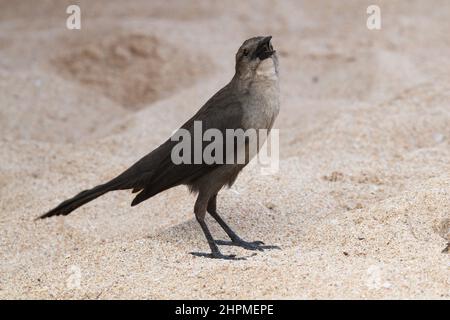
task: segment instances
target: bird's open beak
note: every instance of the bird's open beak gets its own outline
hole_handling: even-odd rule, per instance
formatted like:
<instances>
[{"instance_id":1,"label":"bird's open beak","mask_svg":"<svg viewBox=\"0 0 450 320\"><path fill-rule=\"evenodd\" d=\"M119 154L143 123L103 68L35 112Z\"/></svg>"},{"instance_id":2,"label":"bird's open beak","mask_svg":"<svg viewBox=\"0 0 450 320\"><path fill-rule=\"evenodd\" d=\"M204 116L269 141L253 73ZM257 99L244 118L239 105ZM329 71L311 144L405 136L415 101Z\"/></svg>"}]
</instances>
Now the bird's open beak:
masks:
<instances>
[{"instance_id":1,"label":"bird's open beak","mask_svg":"<svg viewBox=\"0 0 450 320\"><path fill-rule=\"evenodd\" d=\"M258 45L258 47L255 51L255 57L257 57L261 60L267 59L268 58L272 56L275 52L272 47L271 42L272 36L267 36L262 39Z\"/></svg>"}]
</instances>

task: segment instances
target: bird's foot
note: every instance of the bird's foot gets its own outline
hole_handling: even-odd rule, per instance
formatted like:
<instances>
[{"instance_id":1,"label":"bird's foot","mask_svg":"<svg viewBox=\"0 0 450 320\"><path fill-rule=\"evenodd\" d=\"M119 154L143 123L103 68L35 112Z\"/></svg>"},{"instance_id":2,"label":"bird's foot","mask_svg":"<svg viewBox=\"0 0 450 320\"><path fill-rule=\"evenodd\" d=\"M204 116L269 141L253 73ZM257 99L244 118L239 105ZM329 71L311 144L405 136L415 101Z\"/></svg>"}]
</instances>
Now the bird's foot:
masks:
<instances>
[{"instance_id":1,"label":"bird's foot","mask_svg":"<svg viewBox=\"0 0 450 320\"><path fill-rule=\"evenodd\" d=\"M230 241L216 240L216 244L221 245L225 245L238 246L248 250L256 250L261 251L273 249L282 249L278 246L274 245L265 245L264 242L260 241L256 241L250 242L238 238Z\"/></svg>"},{"instance_id":2,"label":"bird's foot","mask_svg":"<svg viewBox=\"0 0 450 320\"><path fill-rule=\"evenodd\" d=\"M199 252L191 252L191 254L195 256L209 258L213 259L232 260L247 260L243 257L236 257L236 255L234 254L229 255L225 255L220 252L203 253Z\"/></svg>"}]
</instances>

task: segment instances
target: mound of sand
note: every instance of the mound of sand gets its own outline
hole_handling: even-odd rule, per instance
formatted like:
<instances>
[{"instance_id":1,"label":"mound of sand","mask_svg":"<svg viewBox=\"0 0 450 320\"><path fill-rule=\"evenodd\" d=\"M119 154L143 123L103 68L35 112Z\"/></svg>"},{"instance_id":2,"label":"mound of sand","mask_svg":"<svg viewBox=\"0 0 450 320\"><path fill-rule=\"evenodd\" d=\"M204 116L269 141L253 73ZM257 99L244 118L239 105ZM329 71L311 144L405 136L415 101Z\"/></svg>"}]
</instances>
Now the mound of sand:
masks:
<instances>
[{"instance_id":1,"label":"mound of sand","mask_svg":"<svg viewBox=\"0 0 450 320\"><path fill-rule=\"evenodd\" d=\"M83 23L82 31L65 30L65 2L49 0L36 7L0 0L0 150L0 298L373 298L450 298L449 265L450 219L450 62L449 20L444 13L450 9L447 1L381 1L382 31L368 31L365 25L366 7L361 1L336 2L254 1L172 3L165 1L81 1ZM256 34L272 34L282 67L282 110L274 127L280 128L280 168L276 174L264 175L254 162L246 168L232 189L221 192L217 206L224 217L244 238L279 245L283 249L256 253L225 245L221 250L248 258L242 261L217 261L192 256L188 252L209 250L192 213L194 199L184 187L172 189L130 209L131 195L125 191L105 195L68 216L33 222L34 218L75 193L112 178L164 140L232 77L235 51L243 40ZM207 219L216 238L225 239L226 235L211 219Z\"/></svg>"},{"instance_id":2,"label":"mound of sand","mask_svg":"<svg viewBox=\"0 0 450 320\"><path fill-rule=\"evenodd\" d=\"M142 34L113 35L111 39L102 39L55 59L54 66L67 79L77 81L85 86L100 92L123 106L132 108L141 107L156 100L167 96L176 90L192 84L197 78L206 74L208 66L208 59L186 54L183 49L165 44L155 37Z\"/></svg>"}]
</instances>

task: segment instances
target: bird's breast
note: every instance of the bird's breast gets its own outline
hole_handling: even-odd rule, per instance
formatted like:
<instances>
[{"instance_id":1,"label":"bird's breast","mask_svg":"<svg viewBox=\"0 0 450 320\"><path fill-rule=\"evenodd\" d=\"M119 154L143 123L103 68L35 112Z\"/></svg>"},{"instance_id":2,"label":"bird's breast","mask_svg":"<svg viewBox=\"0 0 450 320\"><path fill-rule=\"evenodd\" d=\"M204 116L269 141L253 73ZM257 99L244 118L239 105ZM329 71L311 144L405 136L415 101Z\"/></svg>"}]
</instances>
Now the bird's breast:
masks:
<instances>
[{"instance_id":1,"label":"bird's breast","mask_svg":"<svg viewBox=\"0 0 450 320\"><path fill-rule=\"evenodd\" d=\"M244 109L243 126L247 129L253 128L256 129L266 129L270 130L279 112L279 87L277 79L276 81L268 81L254 82L249 94L248 100L245 105Z\"/></svg>"}]
</instances>

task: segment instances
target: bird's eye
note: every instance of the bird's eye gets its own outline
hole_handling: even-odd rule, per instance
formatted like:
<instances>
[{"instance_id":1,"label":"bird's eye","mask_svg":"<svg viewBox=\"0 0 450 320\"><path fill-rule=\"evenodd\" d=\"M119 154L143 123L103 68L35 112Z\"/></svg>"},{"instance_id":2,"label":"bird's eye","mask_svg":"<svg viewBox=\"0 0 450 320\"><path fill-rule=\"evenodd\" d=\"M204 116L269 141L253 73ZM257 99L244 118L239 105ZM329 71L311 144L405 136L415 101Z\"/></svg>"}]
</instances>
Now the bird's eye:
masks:
<instances>
[{"instance_id":1,"label":"bird's eye","mask_svg":"<svg viewBox=\"0 0 450 320\"><path fill-rule=\"evenodd\" d=\"M246 56L247 56L249 52L247 51L249 50L245 49L243 51L243 55Z\"/></svg>"}]
</instances>

